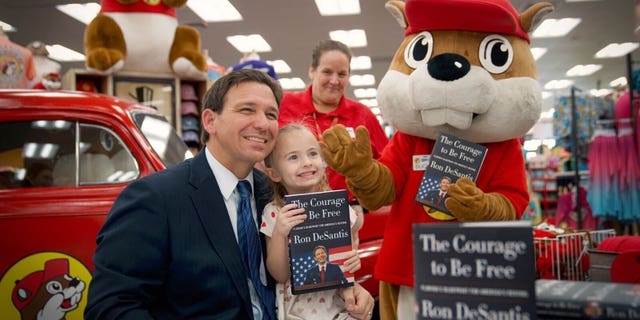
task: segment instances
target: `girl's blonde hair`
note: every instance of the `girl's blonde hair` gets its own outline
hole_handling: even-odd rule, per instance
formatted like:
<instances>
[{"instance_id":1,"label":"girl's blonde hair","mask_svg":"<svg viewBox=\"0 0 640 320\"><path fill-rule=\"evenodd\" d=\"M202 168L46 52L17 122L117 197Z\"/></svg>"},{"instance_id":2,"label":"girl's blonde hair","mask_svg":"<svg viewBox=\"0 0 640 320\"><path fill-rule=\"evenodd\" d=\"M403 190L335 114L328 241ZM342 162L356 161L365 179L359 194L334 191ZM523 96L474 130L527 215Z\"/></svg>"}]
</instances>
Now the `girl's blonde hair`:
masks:
<instances>
[{"instance_id":1,"label":"girl's blonde hair","mask_svg":"<svg viewBox=\"0 0 640 320\"><path fill-rule=\"evenodd\" d=\"M304 131L308 132L315 137L314 133L307 126L302 123L290 123L286 125L279 129L278 134L276 141L276 147L278 143L283 136L287 134L293 133L295 131ZM284 196L289 194L286 189L284 185L280 182L276 182L271 179L271 183L274 191L274 198L273 200L278 207L282 207L284 204ZM270 154L265 158L264 162L266 167L272 169L274 160L274 153L276 148L274 148ZM326 171L324 177L321 181L320 186L320 191L329 191L330 189L327 178Z\"/></svg>"}]
</instances>

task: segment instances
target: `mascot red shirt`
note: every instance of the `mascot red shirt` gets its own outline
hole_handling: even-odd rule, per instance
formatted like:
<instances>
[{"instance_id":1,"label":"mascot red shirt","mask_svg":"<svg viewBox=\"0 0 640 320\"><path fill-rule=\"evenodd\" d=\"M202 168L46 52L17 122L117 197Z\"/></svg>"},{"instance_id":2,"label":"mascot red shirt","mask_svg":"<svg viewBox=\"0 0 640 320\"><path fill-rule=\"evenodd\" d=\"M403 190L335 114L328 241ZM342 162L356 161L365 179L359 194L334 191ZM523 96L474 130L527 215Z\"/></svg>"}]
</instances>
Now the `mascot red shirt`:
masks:
<instances>
[{"instance_id":1,"label":"mascot red shirt","mask_svg":"<svg viewBox=\"0 0 640 320\"><path fill-rule=\"evenodd\" d=\"M378 99L384 118L398 130L377 161L372 159L366 128L357 128L355 139L351 139L343 127L335 126L323 134L323 154L330 166L347 178L347 185L365 208L373 209L392 203L391 213L386 226L383 245L373 275L380 280L380 310L382 319L415 319L413 290L414 278L412 246L412 225L416 223L437 223L448 217L440 212L428 213L430 208L414 202L436 136L442 132L486 146L488 150L476 182L462 177L449 186L445 206L457 221L511 220L520 218L528 203L524 160L519 140L538 120L542 106L541 90L536 78L535 61L530 51L528 33L544 14L552 10L551 4L540 2L519 14L508 0L410 0L406 2L390 1L385 6L405 30L405 36L378 88Z\"/></svg>"}]
</instances>

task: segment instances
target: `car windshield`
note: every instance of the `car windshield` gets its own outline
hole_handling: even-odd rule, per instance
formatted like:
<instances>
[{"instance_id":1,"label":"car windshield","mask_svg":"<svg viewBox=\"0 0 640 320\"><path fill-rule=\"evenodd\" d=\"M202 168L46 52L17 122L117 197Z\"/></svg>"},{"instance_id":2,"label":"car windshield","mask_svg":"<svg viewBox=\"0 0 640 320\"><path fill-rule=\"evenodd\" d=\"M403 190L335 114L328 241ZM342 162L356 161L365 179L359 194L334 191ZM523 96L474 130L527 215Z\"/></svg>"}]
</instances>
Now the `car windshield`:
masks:
<instances>
[{"instance_id":1,"label":"car windshield","mask_svg":"<svg viewBox=\"0 0 640 320\"><path fill-rule=\"evenodd\" d=\"M163 116L141 112L132 114L134 121L156 153L159 155L165 165L169 167L179 163L188 158L193 156L187 146L177 134L175 130L167 121Z\"/></svg>"}]
</instances>

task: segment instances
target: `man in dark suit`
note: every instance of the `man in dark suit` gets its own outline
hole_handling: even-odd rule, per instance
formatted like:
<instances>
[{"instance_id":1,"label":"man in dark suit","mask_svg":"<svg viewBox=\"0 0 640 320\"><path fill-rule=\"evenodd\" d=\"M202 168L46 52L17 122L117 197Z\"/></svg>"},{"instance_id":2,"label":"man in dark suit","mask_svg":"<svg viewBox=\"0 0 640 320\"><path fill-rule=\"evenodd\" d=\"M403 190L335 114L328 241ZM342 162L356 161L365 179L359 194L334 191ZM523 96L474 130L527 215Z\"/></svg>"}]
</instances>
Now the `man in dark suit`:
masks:
<instances>
[{"instance_id":1,"label":"man in dark suit","mask_svg":"<svg viewBox=\"0 0 640 320\"><path fill-rule=\"evenodd\" d=\"M428 202L435 204L436 206L445 207L444 201L445 201L448 195L447 194L449 186L451 183L451 177L443 176L440 181L438 189L432 190L428 192L425 198ZM431 207L428 212L431 213L436 211L436 208Z\"/></svg>"},{"instance_id":2,"label":"man in dark suit","mask_svg":"<svg viewBox=\"0 0 640 320\"><path fill-rule=\"evenodd\" d=\"M193 158L167 169L135 181L124 189L114 204L97 238L98 246L93 258L95 269L89 288L85 319L275 319L274 282L265 270L265 247L263 236L258 239L258 248L249 256L239 243L240 232L238 214L251 210L256 234L262 216L258 214L272 197L267 177L253 167L272 151L278 131L278 109L282 94L280 86L267 75L256 70L241 70L232 72L217 80L205 95L201 115L205 147ZM363 318L373 309L373 298L361 287L345 300L351 303L354 317ZM240 188L235 187L248 184L252 191L248 208L240 202ZM251 227L243 221L243 240ZM248 268L247 263L257 265L257 268Z\"/></svg>"},{"instance_id":3,"label":"man in dark suit","mask_svg":"<svg viewBox=\"0 0 640 320\"><path fill-rule=\"evenodd\" d=\"M334 282L346 283L347 281L341 268L335 264L328 263L327 260L326 248L322 245L314 247L314 260L316 261L317 265L307 270L304 285Z\"/></svg>"}]
</instances>

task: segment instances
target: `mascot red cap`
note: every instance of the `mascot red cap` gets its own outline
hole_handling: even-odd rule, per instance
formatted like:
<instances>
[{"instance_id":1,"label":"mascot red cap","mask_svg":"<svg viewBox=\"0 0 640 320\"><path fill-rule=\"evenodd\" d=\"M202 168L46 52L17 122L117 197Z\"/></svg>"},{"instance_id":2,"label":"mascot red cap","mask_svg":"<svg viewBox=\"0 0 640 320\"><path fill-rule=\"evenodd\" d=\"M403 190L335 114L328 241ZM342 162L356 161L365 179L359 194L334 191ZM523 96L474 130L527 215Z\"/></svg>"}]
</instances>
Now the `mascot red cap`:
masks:
<instances>
[{"instance_id":1,"label":"mascot red cap","mask_svg":"<svg viewBox=\"0 0 640 320\"><path fill-rule=\"evenodd\" d=\"M438 0L407 0L406 5L406 14L409 25L404 34L408 35L426 30L458 30L507 34L517 36L529 42L529 36L519 23L519 14L508 0L450 0L446 1Z\"/></svg>"},{"instance_id":2,"label":"mascot red cap","mask_svg":"<svg viewBox=\"0 0 640 320\"><path fill-rule=\"evenodd\" d=\"M54 259L45 262L44 270L31 273L21 280L17 281L13 291L12 298L13 303L18 310L21 310L29 304L42 284L56 277L70 273L69 272L69 263L67 259L61 259Z\"/></svg>"}]
</instances>

